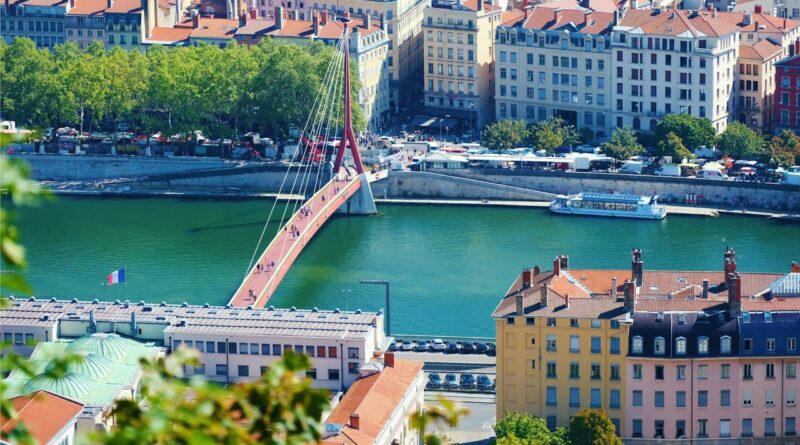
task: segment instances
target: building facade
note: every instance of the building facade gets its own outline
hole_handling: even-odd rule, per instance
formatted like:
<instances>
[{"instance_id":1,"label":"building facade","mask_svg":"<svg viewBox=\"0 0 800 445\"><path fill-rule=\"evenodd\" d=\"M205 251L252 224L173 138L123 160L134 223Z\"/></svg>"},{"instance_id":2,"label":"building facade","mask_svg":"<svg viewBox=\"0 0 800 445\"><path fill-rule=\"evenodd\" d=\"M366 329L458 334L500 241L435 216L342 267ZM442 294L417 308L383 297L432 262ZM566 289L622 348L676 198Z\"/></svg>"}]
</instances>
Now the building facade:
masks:
<instances>
[{"instance_id":1,"label":"building facade","mask_svg":"<svg viewBox=\"0 0 800 445\"><path fill-rule=\"evenodd\" d=\"M800 54L795 56L781 60L775 63L775 103L774 107L775 125L777 131L784 130L800 131Z\"/></svg>"},{"instance_id":2,"label":"building facade","mask_svg":"<svg viewBox=\"0 0 800 445\"><path fill-rule=\"evenodd\" d=\"M502 18L502 12L499 7L483 0L468 0L461 2L437 1L425 9L423 28L425 49L424 62L424 101L426 111L437 116L447 116L461 118L465 124L473 128L479 128L493 120L494 72L494 33Z\"/></svg>"},{"instance_id":3,"label":"building facade","mask_svg":"<svg viewBox=\"0 0 800 445\"><path fill-rule=\"evenodd\" d=\"M775 87L775 63L781 58L782 48L769 40L765 39L754 44L741 44L738 65L738 91L735 116L736 120L749 126L760 133L771 133L774 121Z\"/></svg>"},{"instance_id":4,"label":"building facade","mask_svg":"<svg viewBox=\"0 0 800 445\"><path fill-rule=\"evenodd\" d=\"M551 8L545 3L532 10L519 22L500 26L497 31L495 50L495 112L498 120L509 119L523 119L532 122L558 116L577 128L590 128L598 139L606 139L611 133L611 120L608 112L611 101L611 29L614 18L614 13L595 12L583 8L567 9Z\"/></svg>"},{"instance_id":5,"label":"building facade","mask_svg":"<svg viewBox=\"0 0 800 445\"><path fill-rule=\"evenodd\" d=\"M68 0L39 1L31 0L25 0L12 3L6 2L0 9L0 34L9 45L16 37L27 37L34 41L39 48L47 48L64 43L64 28L65 16L72 3Z\"/></svg>"}]
</instances>

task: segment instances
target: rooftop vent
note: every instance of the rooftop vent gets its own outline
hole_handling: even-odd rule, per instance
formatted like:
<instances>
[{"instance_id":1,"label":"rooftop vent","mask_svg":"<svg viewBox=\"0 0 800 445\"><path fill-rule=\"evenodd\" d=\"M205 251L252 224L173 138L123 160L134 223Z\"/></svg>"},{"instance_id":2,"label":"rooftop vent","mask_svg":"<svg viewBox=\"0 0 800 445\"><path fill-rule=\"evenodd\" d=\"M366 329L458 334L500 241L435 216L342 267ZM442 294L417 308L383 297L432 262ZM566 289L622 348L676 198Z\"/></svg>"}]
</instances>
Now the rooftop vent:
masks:
<instances>
[{"instance_id":1,"label":"rooftop vent","mask_svg":"<svg viewBox=\"0 0 800 445\"><path fill-rule=\"evenodd\" d=\"M341 312L339 308L337 308L332 311L336 314L339 314Z\"/></svg>"},{"instance_id":2,"label":"rooftop vent","mask_svg":"<svg viewBox=\"0 0 800 445\"><path fill-rule=\"evenodd\" d=\"M29 297L29 301L36 301L36 298L32 296L33 297Z\"/></svg>"},{"instance_id":3,"label":"rooftop vent","mask_svg":"<svg viewBox=\"0 0 800 445\"><path fill-rule=\"evenodd\" d=\"M204 303L203 306L204 308L208 308L210 307L209 303Z\"/></svg>"},{"instance_id":4,"label":"rooftop vent","mask_svg":"<svg viewBox=\"0 0 800 445\"><path fill-rule=\"evenodd\" d=\"M275 309L275 307L271 305L268 307L268 311L274 311Z\"/></svg>"},{"instance_id":5,"label":"rooftop vent","mask_svg":"<svg viewBox=\"0 0 800 445\"><path fill-rule=\"evenodd\" d=\"M78 302L77 298L73 298L71 301L71 303L76 303Z\"/></svg>"},{"instance_id":6,"label":"rooftop vent","mask_svg":"<svg viewBox=\"0 0 800 445\"><path fill-rule=\"evenodd\" d=\"M249 310L253 310L253 305L248 305L246 309Z\"/></svg>"},{"instance_id":7,"label":"rooftop vent","mask_svg":"<svg viewBox=\"0 0 800 445\"><path fill-rule=\"evenodd\" d=\"M226 308L224 309L230 309L231 307L231 305L230 304L226 304L224 307Z\"/></svg>"},{"instance_id":8,"label":"rooftop vent","mask_svg":"<svg viewBox=\"0 0 800 445\"><path fill-rule=\"evenodd\" d=\"M181 305L181 307L185 308L188 307L188 303L187 302L183 302Z\"/></svg>"},{"instance_id":9,"label":"rooftop vent","mask_svg":"<svg viewBox=\"0 0 800 445\"><path fill-rule=\"evenodd\" d=\"M146 303L142 300L140 300L138 304L140 306L144 306L145 304Z\"/></svg>"},{"instance_id":10,"label":"rooftop vent","mask_svg":"<svg viewBox=\"0 0 800 445\"><path fill-rule=\"evenodd\" d=\"M291 312L296 312L296 310L297 310L295 306L292 306L290 309Z\"/></svg>"},{"instance_id":11,"label":"rooftop vent","mask_svg":"<svg viewBox=\"0 0 800 445\"><path fill-rule=\"evenodd\" d=\"M99 300L97 299L95 299L91 302L94 304L99 304Z\"/></svg>"},{"instance_id":12,"label":"rooftop vent","mask_svg":"<svg viewBox=\"0 0 800 445\"><path fill-rule=\"evenodd\" d=\"M52 303L54 303L58 300L55 298L51 298L50 301Z\"/></svg>"},{"instance_id":13,"label":"rooftop vent","mask_svg":"<svg viewBox=\"0 0 800 445\"><path fill-rule=\"evenodd\" d=\"M313 313L318 313L319 311L320 310L316 307L313 307L311 311Z\"/></svg>"},{"instance_id":14,"label":"rooftop vent","mask_svg":"<svg viewBox=\"0 0 800 445\"><path fill-rule=\"evenodd\" d=\"M664 316L663 312L658 312L656 316L656 320L657 322L661 322L663 320Z\"/></svg>"},{"instance_id":15,"label":"rooftop vent","mask_svg":"<svg viewBox=\"0 0 800 445\"><path fill-rule=\"evenodd\" d=\"M166 306L166 302L164 301L162 301L159 305L160 307L164 307Z\"/></svg>"}]
</instances>

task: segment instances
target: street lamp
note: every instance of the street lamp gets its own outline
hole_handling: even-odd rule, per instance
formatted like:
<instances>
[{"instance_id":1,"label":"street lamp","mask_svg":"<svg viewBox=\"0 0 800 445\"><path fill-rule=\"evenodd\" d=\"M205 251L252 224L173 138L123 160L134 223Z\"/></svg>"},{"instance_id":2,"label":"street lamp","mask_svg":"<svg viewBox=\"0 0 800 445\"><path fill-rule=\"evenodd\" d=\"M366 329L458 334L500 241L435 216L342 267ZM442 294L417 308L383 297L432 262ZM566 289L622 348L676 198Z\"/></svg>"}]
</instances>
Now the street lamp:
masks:
<instances>
[{"instance_id":1,"label":"street lamp","mask_svg":"<svg viewBox=\"0 0 800 445\"><path fill-rule=\"evenodd\" d=\"M345 311L348 311L348 297L351 291L350 289L344 289L340 291L344 294L345 300Z\"/></svg>"},{"instance_id":2,"label":"street lamp","mask_svg":"<svg viewBox=\"0 0 800 445\"><path fill-rule=\"evenodd\" d=\"M368 284L381 285L385 286L386 310L386 335L389 336L391 331L390 328L390 319L391 314L390 307L390 282L387 280L361 280L360 283L363 284Z\"/></svg>"}]
</instances>

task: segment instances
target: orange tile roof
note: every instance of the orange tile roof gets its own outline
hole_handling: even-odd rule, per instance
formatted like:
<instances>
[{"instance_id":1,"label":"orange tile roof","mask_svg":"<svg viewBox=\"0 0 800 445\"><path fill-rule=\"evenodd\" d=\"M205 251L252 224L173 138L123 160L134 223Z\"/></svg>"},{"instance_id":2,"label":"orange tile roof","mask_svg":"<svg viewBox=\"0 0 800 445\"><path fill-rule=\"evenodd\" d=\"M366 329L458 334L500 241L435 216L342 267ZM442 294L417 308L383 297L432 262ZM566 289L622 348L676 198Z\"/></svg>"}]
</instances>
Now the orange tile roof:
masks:
<instances>
[{"instance_id":1,"label":"orange tile roof","mask_svg":"<svg viewBox=\"0 0 800 445\"><path fill-rule=\"evenodd\" d=\"M233 38L234 35L239 25L239 21L234 19L209 18L201 17L199 20L199 27L192 29L190 37L193 38L207 38L216 39ZM191 24L191 21L187 23Z\"/></svg>"},{"instance_id":2,"label":"orange tile roof","mask_svg":"<svg viewBox=\"0 0 800 445\"><path fill-rule=\"evenodd\" d=\"M575 27L579 32L587 34L605 34L611 31L614 14L602 12L593 12L583 9L568 9L564 10L557 8L550 8L545 5L538 6L531 12L523 27L527 29L546 30L558 30L564 27L569 26Z\"/></svg>"},{"instance_id":3,"label":"orange tile roof","mask_svg":"<svg viewBox=\"0 0 800 445\"><path fill-rule=\"evenodd\" d=\"M14 3L15 5L38 6L43 6L50 7L57 6L66 5L67 0L21 0Z\"/></svg>"},{"instance_id":4,"label":"orange tile roof","mask_svg":"<svg viewBox=\"0 0 800 445\"><path fill-rule=\"evenodd\" d=\"M780 18L762 13L748 13L751 17L751 22L747 25L743 25L745 12L719 12L716 16L721 20L735 26L743 32L787 33L800 26L800 21ZM758 29L762 24L766 28Z\"/></svg>"},{"instance_id":5,"label":"orange tile roof","mask_svg":"<svg viewBox=\"0 0 800 445\"><path fill-rule=\"evenodd\" d=\"M465 0L461 2L461 6L473 11L477 11L478 6L477 5L478 0ZM502 9L499 6L493 3L489 3L488 1L484 0L483 3L483 9L485 12L494 11L498 11Z\"/></svg>"},{"instance_id":6,"label":"orange tile roof","mask_svg":"<svg viewBox=\"0 0 800 445\"><path fill-rule=\"evenodd\" d=\"M185 23L177 25L173 28L155 27L152 29L150 37L147 41L170 43L179 42L188 40L193 30L190 22L188 27Z\"/></svg>"},{"instance_id":7,"label":"orange tile roof","mask_svg":"<svg viewBox=\"0 0 800 445\"><path fill-rule=\"evenodd\" d=\"M706 11L668 10L628 10L618 25L622 27L639 28L646 34L678 36L687 32L694 36L709 36L720 37L735 32L740 28L729 20L721 18L723 15L732 13L713 13Z\"/></svg>"},{"instance_id":8,"label":"orange tile roof","mask_svg":"<svg viewBox=\"0 0 800 445\"><path fill-rule=\"evenodd\" d=\"M275 37L303 37L325 39L338 39L342 36L343 28L342 22L336 21L327 21L325 25L320 25L317 36L313 36L313 21L297 20L285 18L281 29L276 28L274 20L254 19L248 19L245 25L236 31L236 35L269 35ZM381 26L373 25L368 29L363 26L363 22L358 21L350 23L359 23L355 27L361 35L369 35L376 32L381 31Z\"/></svg>"},{"instance_id":9,"label":"orange tile roof","mask_svg":"<svg viewBox=\"0 0 800 445\"><path fill-rule=\"evenodd\" d=\"M394 367L384 367L381 371L356 380L329 416L325 423L345 425L339 434L322 440L321 444L373 444L376 440L393 413L404 400L406 394L419 376L422 371L423 363L405 360L395 359ZM349 426L350 416L355 413L359 415L360 424L358 430Z\"/></svg>"},{"instance_id":10,"label":"orange tile roof","mask_svg":"<svg viewBox=\"0 0 800 445\"><path fill-rule=\"evenodd\" d=\"M68 11L67 15L97 15L102 14L105 10L107 6L106 0L75 0L75 6Z\"/></svg>"},{"instance_id":11,"label":"orange tile roof","mask_svg":"<svg viewBox=\"0 0 800 445\"><path fill-rule=\"evenodd\" d=\"M41 390L24 396L15 397L9 400L17 414L17 419L26 427L33 438L40 444L48 443L83 411L83 405L79 403L47 391ZM7 434L15 428L18 421L0 416L0 437L5 438Z\"/></svg>"},{"instance_id":12,"label":"orange tile roof","mask_svg":"<svg viewBox=\"0 0 800 445\"><path fill-rule=\"evenodd\" d=\"M512 10L503 12L501 16L501 25L508 26L513 26L525 19L525 11L518 9L514 9Z\"/></svg>"},{"instance_id":13,"label":"orange tile roof","mask_svg":"<svg viewBox=\"0 0 800 445\"><path fill-rule=\"evenodd\" d=\"M141 0L113 0L112 7L105 10L106 13L129 13L142 10L141 4Z\"/></svg>"},{"instance_id":14,"label":"orange tile roof","mask_svg":"<svg viewBox=\"0 0 800 445\"><path fill-rule=\"evenodd\" d=\"M782 50L781 46L777 45L766 39L764 39L754 44L750 45L744 43L740 45L740 53L739 57L742 59L752 59L764 61L779 55Z\"/></svg>"}]
</instances>

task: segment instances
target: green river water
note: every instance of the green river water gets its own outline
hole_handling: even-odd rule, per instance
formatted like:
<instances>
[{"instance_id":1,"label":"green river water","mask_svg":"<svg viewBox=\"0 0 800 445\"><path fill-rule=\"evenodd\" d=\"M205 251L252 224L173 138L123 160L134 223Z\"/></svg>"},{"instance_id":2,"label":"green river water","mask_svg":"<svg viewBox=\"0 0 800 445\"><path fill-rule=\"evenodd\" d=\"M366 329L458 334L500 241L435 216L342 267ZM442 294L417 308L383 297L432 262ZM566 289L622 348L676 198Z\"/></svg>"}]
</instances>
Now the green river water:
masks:
<instances>
[{"instance_id":1,"label":"green river water","mask_svg":"<svg viewBox=\"0 0 800 445\"><path fill-rule=\"evenodd\" d=\"M538 264L548 271L556 254L569 254L571 268L629 268L631 247L643 247L646 269L720 270L724 246L734 246L740 271L788 272L790 260L800 260L800 225L747 217L709 218L670 216L662 222L555 216L542 209L411 206L381 206L377 216L334 217L303 252L269 303L275 306L324 309L345 308L345 289L349 289L348 309L378 310L384 306L383 287L357 284L360 279L386 279L392 282L392 333L491 336L495 333L490 314L521 268ZM225 304L241 281L272 203L268 201L183 200L170 198L80 198L60 197L34 208L19 209L17 218L30 259L27 275L38 297L109 299ZM125 265L129 283L108 288L100 285L110 271ZM277 229L277 222L269 225L267 237Z\"/></svg>"}]
</instances>

